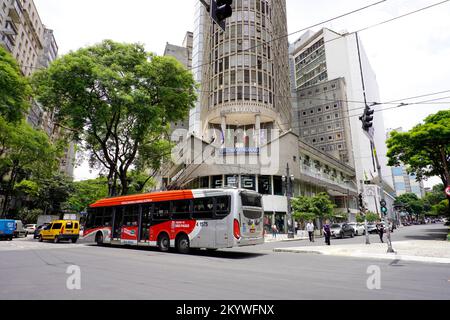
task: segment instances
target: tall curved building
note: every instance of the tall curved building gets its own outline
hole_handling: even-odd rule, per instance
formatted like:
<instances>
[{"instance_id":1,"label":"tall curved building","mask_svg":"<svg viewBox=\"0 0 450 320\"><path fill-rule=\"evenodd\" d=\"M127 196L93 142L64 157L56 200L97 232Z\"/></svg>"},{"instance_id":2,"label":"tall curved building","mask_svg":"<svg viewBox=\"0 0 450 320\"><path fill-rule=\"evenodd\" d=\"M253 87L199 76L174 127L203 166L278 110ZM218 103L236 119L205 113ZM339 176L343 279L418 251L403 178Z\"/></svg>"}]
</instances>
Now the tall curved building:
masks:
<instances>
[{"instance_id":1,"label":"tall curved building","mask_svg":"<svg viewBox=\"0 0 450 320\"><path fill-rule=\"evenodd\" d=\"M199 104L196 111L197 117L191 117L191 125L192 131L203 136L211 127L220 130L226 138L228 130L243 130L246 135L250 132L257 132L261 129L278 129L284 132L290 128L291 118L291 109L288 56L288 48L287 29L285 0L234 0L233 5L233 16L226 21L226 32L222 31L218 26L212 23L204 7L199 3L197 10L196 29L194 33L194 70L197 74L197 80L201 85ZM233 147L228 140L227 147Z\"/></svg>"},{"instance_id":2,"label":"tall curved building","mask_svg":"<svg viewBox=\"0 0 450 320\"><path fill-rule=\"evenodd\" d=\"M233 16L227 20L225 32L214 24L204 6L198 1L193 36L192 70L199 87L198 101L195 108L190 111L189 132L185 141L186 131L175 130L172 140L177 143L172 159L175 164L163 177L163 185L194 189L236 187L256 191L263 195L263 203L265 214L264 224L268 233L274 222L283 233L287 230L288 210L286 192L285 175L291 176L293 195L309 196L322 192L327 192L337 199L340 210L349 211L348 205L355 207L350 200L346 202L341 199L358 194L351 182L354 172L353 168L299 140L299 136L291 130L291 95L289 59L289 46L287 37L286 0L233 0Z\"/></svg>"}]
</instances>

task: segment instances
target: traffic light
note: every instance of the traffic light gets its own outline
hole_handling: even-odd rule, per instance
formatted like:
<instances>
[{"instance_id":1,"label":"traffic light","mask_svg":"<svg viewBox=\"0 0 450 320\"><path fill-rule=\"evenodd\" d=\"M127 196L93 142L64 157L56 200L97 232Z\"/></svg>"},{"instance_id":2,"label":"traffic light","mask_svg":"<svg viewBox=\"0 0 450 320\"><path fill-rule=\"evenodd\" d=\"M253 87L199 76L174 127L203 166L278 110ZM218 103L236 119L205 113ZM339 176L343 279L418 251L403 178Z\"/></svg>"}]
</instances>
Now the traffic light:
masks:
<instances>
[{"instance_id":1,"label":"traffic light","mask_svg":"<svg viewBox=\"0 0 450 320\"><path fill-rule=\"evenodd\" d=\"M369 132L369 130L372 126L373 128L373 120L374 118L373 116L374 112L375 111L369 108L371 107L367 106L366 107L364 110L364 114L359 118L362 122L362 127L364 131Z\"/></svg>"},{"instance_id":2,"label":"traffic light","mask_svg":"<svg viewBox=\"0 0 450 320\"><path fill-rule=\"evenodd\" d=\"M223 31L225 31L225 20L230 17L232 16L232 8L231 6L233 2L233 0L211 0L211 11L210 9L211 18L220 26Z\"/></svg>"},{"instance_id":3,"label":"traffic light","mask_svg":"<svg viewBox=\"0 0 450 320\"><path fill-rule=\"evenodd\" d=\"M386 216L388 211L387 207L386 206L387 204L385 200L381 200L380 203L381 207L381 211L384 216Z\"/></svg>"}]
</instances>

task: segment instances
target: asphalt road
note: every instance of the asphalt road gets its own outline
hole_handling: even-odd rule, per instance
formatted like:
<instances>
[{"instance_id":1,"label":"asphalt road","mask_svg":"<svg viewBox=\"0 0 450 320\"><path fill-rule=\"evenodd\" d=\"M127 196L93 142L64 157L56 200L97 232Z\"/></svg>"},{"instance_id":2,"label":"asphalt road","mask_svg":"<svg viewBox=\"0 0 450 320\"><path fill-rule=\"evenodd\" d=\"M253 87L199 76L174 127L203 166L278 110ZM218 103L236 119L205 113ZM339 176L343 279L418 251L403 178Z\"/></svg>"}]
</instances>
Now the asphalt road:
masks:
<instances>
[{"instance_id":1,"label":"asphalt road","mask_svg":"<svg viewBox=\"0 0 450 320\"><path fill-rule=\"evenodd\" d=\"M175 253L161 253L156 250L107 247L97 247L92 245L40 243L29 238L0 243L0 299L65 299L186 300L281 300L324 299L450 299L450 267L444 264L405 263L303 254L275 253L271 250L275 247L309 245L307 241L271 243L260 246L225 250L211 253L202 251L189 255L182 255ZM425 225L405 228L393 234L393 241L413 239L430 239L441 238L446 229L441 225ZM69 290L66 285L69 276L66 272L71 265L79 266L81 273L81 290ZM378 266L381 271L381 290L371 290L367 288L369 266ZM340 243L351 243L364 240L363 236L352 239L334 240ZM378 240L375 234L371 241ZM319 238L315 245L324 240Z\"/></svg>"}]
</instances>

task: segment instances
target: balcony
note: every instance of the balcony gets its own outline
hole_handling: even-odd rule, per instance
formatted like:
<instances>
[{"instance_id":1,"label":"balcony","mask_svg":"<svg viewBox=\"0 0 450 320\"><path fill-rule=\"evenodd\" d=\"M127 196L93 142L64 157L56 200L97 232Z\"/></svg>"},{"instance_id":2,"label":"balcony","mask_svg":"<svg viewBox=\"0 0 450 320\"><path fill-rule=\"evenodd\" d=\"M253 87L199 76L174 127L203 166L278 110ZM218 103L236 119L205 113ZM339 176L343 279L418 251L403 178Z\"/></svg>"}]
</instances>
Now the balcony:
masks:
<instances>
[{"instance_id":1,"label":"balcony","mask_svg":"<svg viewBox=\"0 0 450 320\"><path fill-rule=\"evenodd\" d=\"M17 28L15 24L12 20L11 18L7 18L6 25L5 23L5 28L1 30L3 34L9 35L13 36L18 34L18 32Z\"/></svg>"},{"instance_id":2,"label":"balcony","mask_svg":"<svg viewBox=\"0 0 450 320\"><path fill-rule=\"evenodd\" d=\"M14 44L14 39L11 39L9 35L4 34L1 39L0 43L4 48L10 52L11 52L14 50L15 42Z\"/></svg>"},{"instance_id":3,"label":"balcony","mask_svg":"<svg viewBox=\"0 0 450 320\"><path fill-rule=\"evenodd\" d=\"M331 174L327 174L322 171L310 166L302 165L300 168L300 173L305 177L307 181L321 185L326 187L331 188L344 194L347 194L348 191L352 193L357 194L357 190L353 183L346 182L337 177L335 177Z\"/></svg>"},{"instance_id":4,"label":"balcony","mask_svg":"<svg viewBox=\"0 0 450 320\"><path fill-rule=\"evenodd\" d=\"M12 3L9 8L9 16L13 21L14 22L20 24L21 22L22 17L23 13L23 9L19 1L17 0L13 0Z\"/></svg>"}]
</instances>

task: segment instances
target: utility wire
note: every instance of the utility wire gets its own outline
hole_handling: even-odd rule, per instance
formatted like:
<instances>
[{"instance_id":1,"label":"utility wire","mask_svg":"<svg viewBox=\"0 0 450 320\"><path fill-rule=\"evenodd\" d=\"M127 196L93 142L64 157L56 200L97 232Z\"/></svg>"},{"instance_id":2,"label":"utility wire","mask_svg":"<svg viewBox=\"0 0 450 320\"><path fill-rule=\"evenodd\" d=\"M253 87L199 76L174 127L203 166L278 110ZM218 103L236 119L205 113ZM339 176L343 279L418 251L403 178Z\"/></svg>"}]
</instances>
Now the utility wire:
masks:
<instances>
[{"instance_id":1,"label":"utility wire","mask_svg":"<svg viewBox=\"0 0 450 320\"><path fill-rule=\"evenodd\" d=\"M293 32L289 34L283 35L276 38L268 41L264 41L259 44L243 50L239 51L235 54L248 52L254 49L259 47L281 39L286 38L290 36L307 30L324 24L333 21L360 11L364 10L382 3L387 1L388 0L383 0L377 2L346 13L340 15L323 21L307 27ZM201 64L193 67L189 70L194 70L199 68L203 66L209 65L212 63L210 62L208 63Z\"/></svg>"}]
</instances>

